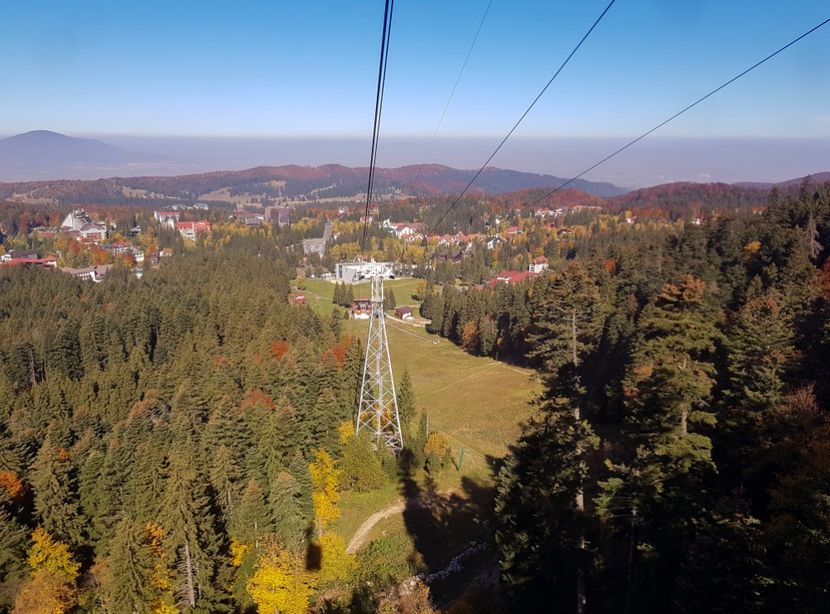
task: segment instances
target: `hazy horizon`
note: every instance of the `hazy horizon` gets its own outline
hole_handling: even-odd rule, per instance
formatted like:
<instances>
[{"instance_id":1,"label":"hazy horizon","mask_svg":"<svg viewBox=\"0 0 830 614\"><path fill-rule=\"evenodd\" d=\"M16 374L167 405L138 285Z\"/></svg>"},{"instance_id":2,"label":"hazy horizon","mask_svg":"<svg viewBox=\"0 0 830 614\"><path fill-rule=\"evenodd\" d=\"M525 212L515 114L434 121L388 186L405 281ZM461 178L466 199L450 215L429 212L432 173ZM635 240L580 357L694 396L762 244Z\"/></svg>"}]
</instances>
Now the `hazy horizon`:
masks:
<instances>
[{"instance_id":1,"label":"hazy horizon","mask_svg":"<svg viewBox=\"0 0 830 614\"><path fill-rule=\"evenodd\" d=\"M830 138L707 138L651 137L583 177L592 181L606 181L625 188L633 188L677 181L713 182L779 182L814 173L830 171ZM138 167L126 172L124 168L92 169L82 178L153 174L170 175L244 169L262 165L305 165L339 164L352 167L367 166L369 147L369 138L227 137L197 137L73 134L78 137L97 139L125 150L162 156L171 163ZM577 174L626 142L627 138L525 138L511 139L491 166L520 171L569 177ZM477 168L488 151L498 141L498 137L440 138L434 142L427 162L463 169ZM422 163L428 142L427 138L386 136L379 146L378 166L395 167ZM15 180L44 179L32 176Z\"/></svg>"}]
</instances>

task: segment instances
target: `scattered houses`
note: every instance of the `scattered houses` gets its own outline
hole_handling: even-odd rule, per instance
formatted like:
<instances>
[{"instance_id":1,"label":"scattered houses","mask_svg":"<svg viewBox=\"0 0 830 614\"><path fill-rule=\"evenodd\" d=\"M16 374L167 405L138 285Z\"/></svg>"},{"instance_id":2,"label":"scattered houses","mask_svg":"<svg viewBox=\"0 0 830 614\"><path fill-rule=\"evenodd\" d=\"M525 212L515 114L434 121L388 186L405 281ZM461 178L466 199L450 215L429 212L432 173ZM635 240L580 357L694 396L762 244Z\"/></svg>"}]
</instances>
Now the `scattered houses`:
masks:
<instances>
[{"instance_id":1,"label":"scattered houses","mask_svg":"<svg viewBox=\"0 0 830 614\"><path fill-rule=\"evenodd\" d=\"M407 306L398 306L395 310L395 316L400 319L405 320L413 320L414 318L411 307Z\"/></svg>"}]
</instances>

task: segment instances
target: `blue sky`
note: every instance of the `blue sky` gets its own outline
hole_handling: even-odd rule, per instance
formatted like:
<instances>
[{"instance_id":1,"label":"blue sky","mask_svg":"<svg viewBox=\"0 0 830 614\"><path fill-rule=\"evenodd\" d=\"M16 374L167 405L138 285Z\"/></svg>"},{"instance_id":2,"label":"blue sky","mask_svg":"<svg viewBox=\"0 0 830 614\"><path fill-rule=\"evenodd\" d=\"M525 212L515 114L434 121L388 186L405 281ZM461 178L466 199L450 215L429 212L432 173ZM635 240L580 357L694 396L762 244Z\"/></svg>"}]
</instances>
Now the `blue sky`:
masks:
<instances>
[{"instance_id":1,"label":"blue sky","mask_svg":"<svg viewBox=\"0 0 830 614\"><path fill-rule=\"evenodd\" d=\"M382 0L190 2L74 2L31 0L5 3L0 46L4 90L0 95L0 135L42 128L78 135L294 136L365 136L371 132ZM516 134L522 137L614 137L638 134L830 15L828 0L777 2L761 0L619 0ZM495 0L441 131L443 137L503 136L601 10L606 0L558 1ZM830 24L660 132L666 137L830 137ZM488 0L398 0L395 9L382 134L412 137L431 135Z\"/></svg>"}]
</instances>

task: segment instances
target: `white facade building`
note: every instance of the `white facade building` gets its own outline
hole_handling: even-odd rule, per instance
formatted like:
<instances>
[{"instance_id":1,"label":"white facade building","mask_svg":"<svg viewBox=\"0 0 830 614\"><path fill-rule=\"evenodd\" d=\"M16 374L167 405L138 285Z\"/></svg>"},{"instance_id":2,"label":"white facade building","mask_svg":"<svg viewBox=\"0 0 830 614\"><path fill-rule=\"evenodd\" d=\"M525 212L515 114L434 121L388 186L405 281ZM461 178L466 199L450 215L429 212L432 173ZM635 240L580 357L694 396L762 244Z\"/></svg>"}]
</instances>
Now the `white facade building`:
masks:
<instances>
[{"instance_id":1,"label":"white facade building","mask_svg":"<svg viewBox=\"0 0 830 614\"><path fill-rule=\"evenodd\" d=\"M341 262L336 264L335 271L335 278L337 282L353 283L357 283L368 279L374 267L379 268L384 279L389 279L394 278L393 266L391 262L367 262L353 261L351 262Z\"/></svg>"}]
</instances>

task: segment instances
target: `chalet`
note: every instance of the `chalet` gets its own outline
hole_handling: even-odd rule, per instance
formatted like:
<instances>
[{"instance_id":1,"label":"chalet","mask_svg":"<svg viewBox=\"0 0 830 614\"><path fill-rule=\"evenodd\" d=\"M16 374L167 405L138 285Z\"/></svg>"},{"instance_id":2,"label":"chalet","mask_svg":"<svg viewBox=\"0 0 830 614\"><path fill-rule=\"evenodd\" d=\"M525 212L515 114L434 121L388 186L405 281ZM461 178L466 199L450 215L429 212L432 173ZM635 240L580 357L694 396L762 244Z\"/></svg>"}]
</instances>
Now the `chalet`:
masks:
<instances>
[{"instance_id":1,"label":"chalet","mask_svg":"<svg viewBox=\"0 0 830 614\"><path fill-rule=\"evenodd\" d=\"M368 298L358 298L353 300L351 310L352 316L357 319L369 319L372 309L371 300Z\"/></svg>"},{"instance_id":2,"label":"chalet","mask_svg":"<svg viewBox=\"0 0 830 614\"><path fill-rule=\"evenodd\" d=\"M211 231L211 223L207 221L192 221L190 222L177 222L175 226L179 233L183 238L195 241L198 236L206 234Z\"/></svg>"},{"instance_id":3,"label":"chalet","mask_svg":"<svg viewBox=\"0 0 830 614\"><path fill-rule=\"evenodd\" d=\"M529 272L536 274L542 274L547 268L548 270L549 263L548 259L544 256L539 256L532 261L529 266Z\"/></svg>"},{"instance_id":4,"label":"chalet","mask_svg":"<svg viewBox=\"0 0 830 614\"><path fill-rule=\"evenodd\" d=\"M488 282L489 287L494 287L500 284L504 284L513 285L525 282L536 277L535 273L528 271L503 271Z\"/></svg>"},{"instance_id":5,"label":"chalet","mask_svg":"<svg viewBox=\"0 0 830 614\"><path fill-rule=\"evenodd\" d=\"M400 319L405 320L410 320L414 319L412 312L412 308L408 306L398 306L395 310L395 316Z\"/></svg>"},{"instance_id":6,"label":"chalet","mask_svg":"<svg viewBox=\"0 0 830 614\"><path fill-rule=\"evenodd\" d=\"M62 267L59 269L63 272L85 280L90 280L96 283L100 283L112 269L113 265L98 265L89 267L79 268Z\"/></svg>"}]
</instances>

